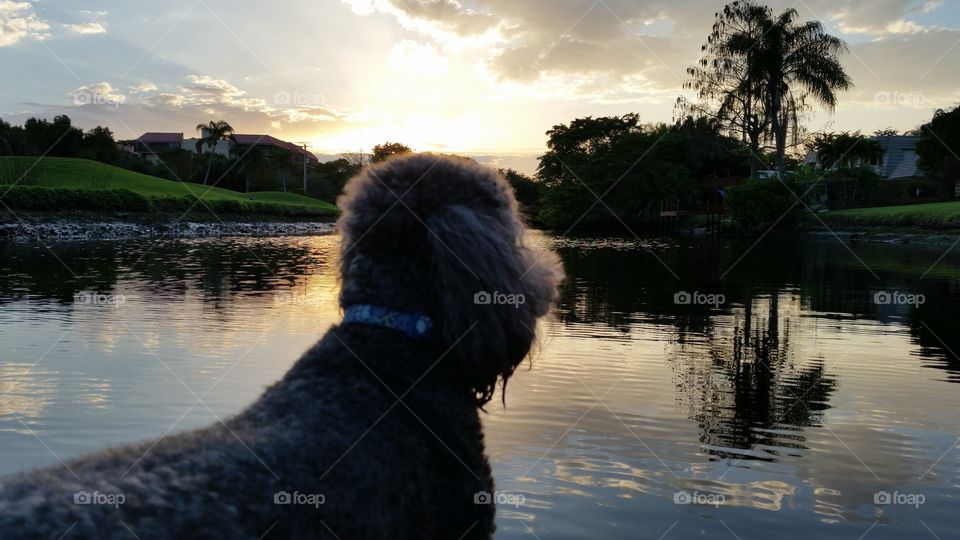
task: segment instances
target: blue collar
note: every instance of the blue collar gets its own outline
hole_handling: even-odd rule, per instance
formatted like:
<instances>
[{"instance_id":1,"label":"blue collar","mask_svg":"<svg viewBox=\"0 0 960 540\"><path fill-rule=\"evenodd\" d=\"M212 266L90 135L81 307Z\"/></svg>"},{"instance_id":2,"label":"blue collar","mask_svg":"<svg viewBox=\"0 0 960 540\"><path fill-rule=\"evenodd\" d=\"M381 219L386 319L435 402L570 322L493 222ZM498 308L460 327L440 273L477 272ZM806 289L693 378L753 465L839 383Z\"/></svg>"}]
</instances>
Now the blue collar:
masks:
<instances>
[{"instance_id":1,"label":"blue collar","mask_svg":"<svg viewBox=\"0 0 960 540\"><path fill-rule=\"evenodd\" d=\"M429 338L434 321L428 316L418 312L404 312L370 304L357 304L346 307L342 323L358 323L375 325L399 331L412 338L421 340Z\"/></svg>"}]
</instances>

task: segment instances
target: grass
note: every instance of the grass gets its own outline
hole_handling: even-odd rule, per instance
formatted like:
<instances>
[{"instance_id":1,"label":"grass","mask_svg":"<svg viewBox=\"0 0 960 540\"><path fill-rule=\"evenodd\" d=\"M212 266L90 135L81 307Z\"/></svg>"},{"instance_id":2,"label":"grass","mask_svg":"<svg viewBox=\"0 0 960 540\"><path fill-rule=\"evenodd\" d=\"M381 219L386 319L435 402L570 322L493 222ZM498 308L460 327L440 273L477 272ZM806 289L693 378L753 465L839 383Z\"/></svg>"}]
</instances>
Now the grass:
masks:
<instances>
[{"instance_id":1,"label":"grass","mask_svg":"<svg viewBox=\"0 0 960 540\"><path fill-rule=\"evenodd\" d=\"M867 208L852 209L828 212L820 215L827 222L847 225L908 227L938 229L949 229L960 228L960 201Z\"/></svg>"},{"instance_id":2,"label":"grass","mask_svg":"<svg viewBox=\"0 0 960 540\"><path fill-rule=\"evenodd\" d=\"M251 202L264 203L302 212L307 211L319 214L335 214L337 210L335 205L298 194L278 192L242 193L226 189L164 179L85 159L48 157L43 159L34 185L50 188L64 188L76 190L114 190L125 189L144 196L164 207L166 201L172 199L181 200L185 197L195 201L198 197L205 202L219 201L244 203ZM203 210L203 205L197 204L197 208ZM7 158L0 157L0 164Z\"/></svg>"}]
</instances>

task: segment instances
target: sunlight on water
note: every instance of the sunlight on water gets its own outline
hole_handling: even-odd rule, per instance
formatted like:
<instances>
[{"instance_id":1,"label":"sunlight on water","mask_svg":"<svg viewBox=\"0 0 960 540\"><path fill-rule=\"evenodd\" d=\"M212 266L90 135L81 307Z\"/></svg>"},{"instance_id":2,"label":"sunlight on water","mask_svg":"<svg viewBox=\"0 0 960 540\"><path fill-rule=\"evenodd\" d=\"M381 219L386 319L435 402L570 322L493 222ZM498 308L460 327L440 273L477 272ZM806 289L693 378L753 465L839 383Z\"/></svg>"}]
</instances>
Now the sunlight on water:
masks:
<instances>
[{"instance_id":1,"label":"sunlight on water","mask_svg":"<svg viewBox=\"0 0 960 540\"><path fill-rule=\"evenodd\" d=\"M542 326L542 343L530 366L522 366L508 386L506 409L496 401L483 418L499 495L499 538L625 538L672 536L748 536L767 529L784 538L806 538L814 534L857 538L873 526L870 538L924 536L928 527L944 539L960 533L951 517L960 485L957 443L960 370L958 320L960 261L949 255L921 280L943 249L856 244L857 259L837 242L770 240L751 250L749 242L690 239L645 241L538 237L561 252L568 276L557 311ZM103 447L205 425L240 411L283 373L338 318L336 267L337 236L64 243L49 251L32 244L0 245L0 474L46 465ZM917 305L876 302L877 293L922 293L926 301ZM876 503L881 493L924 496L921 505ZM675 303L679 293L713 297L714 305Z\"/></svg>"}]
</instances>

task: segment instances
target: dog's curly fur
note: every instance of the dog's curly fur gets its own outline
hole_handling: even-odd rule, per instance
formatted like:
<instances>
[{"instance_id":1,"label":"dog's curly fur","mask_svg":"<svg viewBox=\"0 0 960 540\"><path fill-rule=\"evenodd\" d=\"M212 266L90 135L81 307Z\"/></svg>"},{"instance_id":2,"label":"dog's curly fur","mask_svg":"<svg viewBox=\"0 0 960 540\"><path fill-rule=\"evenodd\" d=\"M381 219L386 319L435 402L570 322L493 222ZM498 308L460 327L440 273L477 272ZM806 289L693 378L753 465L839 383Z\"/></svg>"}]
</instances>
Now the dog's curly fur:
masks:
<instances>
[{"instance_id":1,"label":"dog's curly fur","mask_svg":"<svg viewBox=\"0 0 960 540\"><path fill-rule=\"evenodd\" d=\"M367 169L350 181L338 203L341 208L340 305L371 304L430 314L436 321L436 339L420 342L388 328L356 323L335 326L249 408L222 424L153 441L101 452L57 466L6 478L0 484L0 538L7 540L45 538L129 538L171 539L194 538L490 538L494 530L494 506L475 503L475 493L494 490L477 409L491 399L496 385L507 380L532 347L538 318L546 314L555 297L561 270L556 255L525 243L525 231L510 186L496 173L466 159L423 154L395 158ZM521 305L477 305L473 297L478 291L525 295ZM74 492L124 495L122 506L74 504ZM275 493L323 494L323 505L275 504Z\"/></svg>"}]
</instances>

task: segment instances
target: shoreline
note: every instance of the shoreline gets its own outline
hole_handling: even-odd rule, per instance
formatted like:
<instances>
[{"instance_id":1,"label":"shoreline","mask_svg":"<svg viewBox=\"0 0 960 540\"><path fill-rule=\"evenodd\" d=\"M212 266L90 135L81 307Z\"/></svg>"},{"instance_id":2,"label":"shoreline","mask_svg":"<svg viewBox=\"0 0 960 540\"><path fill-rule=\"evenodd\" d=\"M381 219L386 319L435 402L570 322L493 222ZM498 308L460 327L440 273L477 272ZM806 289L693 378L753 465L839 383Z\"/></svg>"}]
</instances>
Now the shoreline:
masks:
<instances>
[{"instance_id":1,"label":"shoreline","mask_svg":"<svg viewBox=\"0 0 960 540\"><path fill-rule=\"evenodd\" d=\"M805 236L831 238L837 237L852 242L875 242L902 245L951 245L960 241L960 230L947 230L941 231L904 228L900 229L888 227L878 227L876 228L836 229L828 230L824 229L818 230L804 229L797 231Z\"/></svg>"},{"instance_id":2,"label":"shoreline","mask_svg":"<svg viewBox=\"0 0 960 540\"><path fill-rule=\"evenodd\" d=\"M65 219L34 222L0 223L0 242L61 241L112 240L174 238L233 237L240 236L257 237L280 236L306 236L332 234L336 224L332 221L315 222L251 221L205 222L190 221L178 222L143 222L116 220L81 221Z\"/></svg>"}]
</instances>

